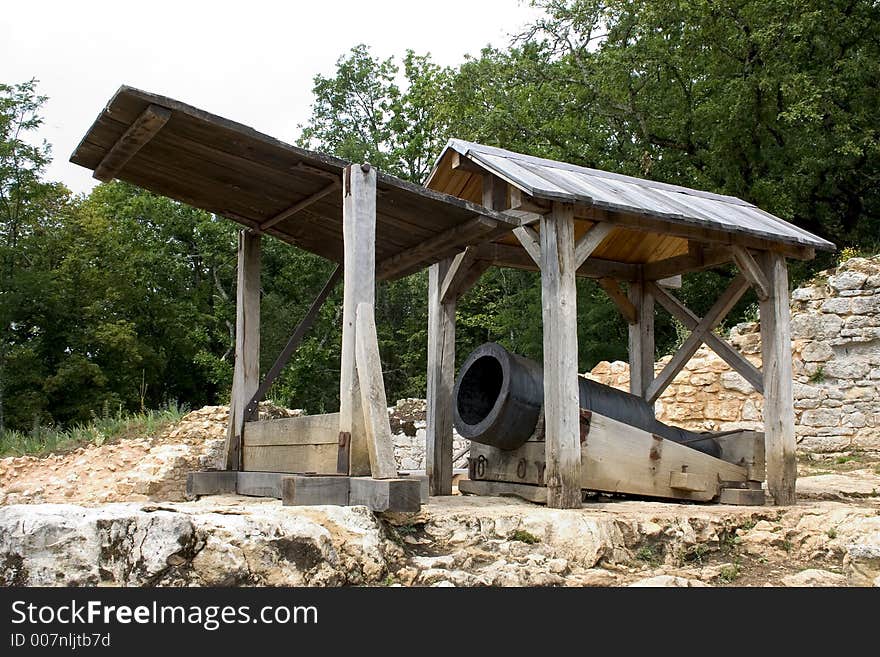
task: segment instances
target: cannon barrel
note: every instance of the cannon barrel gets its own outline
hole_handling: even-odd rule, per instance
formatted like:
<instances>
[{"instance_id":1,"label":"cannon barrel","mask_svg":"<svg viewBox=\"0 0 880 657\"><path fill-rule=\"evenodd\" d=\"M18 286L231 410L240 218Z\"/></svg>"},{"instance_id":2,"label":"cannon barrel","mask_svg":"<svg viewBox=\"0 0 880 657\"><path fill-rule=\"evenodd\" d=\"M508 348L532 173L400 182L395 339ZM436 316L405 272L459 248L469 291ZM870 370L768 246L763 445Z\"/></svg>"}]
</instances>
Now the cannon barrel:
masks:
<instances>
[{"instance_id":1,"label":"cannon barrel","mask_svg":"<svg viewBox=\"0 0 880 657\"><path fill-rule=\"evenodd\" d=\"M543 402L543 369L533 361L508 351L497 343L485 343L471 353L459 371L454 387L454 425L460 435L473 441L508 450L518 448L535 433L539 423ZM579 376L580 407L644 430L716 457L720 455L720 446L712 438L662 423L654 417L652 406L640 397Z\"/></svg>"}]
</instances>

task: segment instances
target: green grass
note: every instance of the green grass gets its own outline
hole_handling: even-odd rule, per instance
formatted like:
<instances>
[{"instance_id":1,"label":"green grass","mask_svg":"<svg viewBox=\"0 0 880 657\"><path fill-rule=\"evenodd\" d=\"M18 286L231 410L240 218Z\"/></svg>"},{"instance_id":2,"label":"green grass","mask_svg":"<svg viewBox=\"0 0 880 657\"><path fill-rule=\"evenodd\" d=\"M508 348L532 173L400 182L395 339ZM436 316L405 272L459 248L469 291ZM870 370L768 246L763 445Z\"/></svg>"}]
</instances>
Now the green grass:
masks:
<instances>
[{"instance_id":1,"label":"green grass","mask_svg":"<svg viewBox=\"0 0 880 657\"><path fill-rule=\"evenodd\" d=\"M824 366L820 365L813 374L809 376L809 382L814 383L821 383L825 381Z\"/></svg>"},{"instance_id":2,"label":"green grass","mask_svg":"<svg viewBox=\"0 0 880 657\"><path fill-rule=\"evenodd\" d=\"M646 545L639 548L635 554L635 558L652 566L660 565L661 561L661 554L657 546L651 545Z\"/></svg>"},{"instance_id":3,"label":"green grass","mask_svg":"<svg viewBox=\"0 0 880 657\"><path fill-rule=\"evenodd\" d=\"M523 530L516 530L509 535L509 540L515 541L519 541L528 544L536 544L540 542L540 538L527 531Z\"/></svg>"},{"instance_id":4,"label":"green grass","mask_svg":"<svg viewBox=\"0 0 880 657\"><path fill-rule=\"evenodd\" d=\"M739 566L735 564L727 565L721 568L718 578L722 583L731 583L737 579L740 575Z\"/></svg>"},{"instance_id":5,"label":"green grass","mask_svg":"<svg viewBox=\"0 0 880 657\"><path fill-rule=\"evenodd\" d=\"M153 435L169 425L178 421L189 410L170 403L163 408L136 413L125 413L120 410L114 414L105 413L100 416L95 415L89 423L75 425L67 428L38 426L27 432L8 430L0 433L0 456L42 455L55 452L66 452L88 444L100 445L124 438Z\"/></svg>"}]
</instances>

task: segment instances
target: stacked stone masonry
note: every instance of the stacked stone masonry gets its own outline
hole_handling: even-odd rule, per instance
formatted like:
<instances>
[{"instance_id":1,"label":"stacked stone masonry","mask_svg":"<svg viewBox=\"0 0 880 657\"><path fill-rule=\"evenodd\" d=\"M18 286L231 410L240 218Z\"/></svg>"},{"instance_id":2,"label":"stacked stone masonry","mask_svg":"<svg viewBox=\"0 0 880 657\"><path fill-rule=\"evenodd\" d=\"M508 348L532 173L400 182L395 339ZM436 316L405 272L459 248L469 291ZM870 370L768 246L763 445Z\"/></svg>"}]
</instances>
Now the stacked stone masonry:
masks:
<instances>
[{"instance_id":1,"label":"stacked stone masonry","mask_svg":"<svg viewBox=\"0 0 880 657\"><path fill-rule=\"evenodd\" d=\"M835 269L821 273L811 283L793 290L791 297L791 319L794 385L793 391L797 438L800 450L814 452L833 452L854 449L880 450L880 255L872 258L850 258ZM658 418L666 422L694 430L722 431L737 428L762 429L762 399L745 380L704 345L695 355L660 398L656 406ZM734 326L729 335L730 342L756 366L761 366L760 324L752 322ZM627 363L602 361L586 376L609 385L628 390L629 373ZM659 373L669 360L668 355L655 364L655 372Z\"/></svg>"}]
</instances>

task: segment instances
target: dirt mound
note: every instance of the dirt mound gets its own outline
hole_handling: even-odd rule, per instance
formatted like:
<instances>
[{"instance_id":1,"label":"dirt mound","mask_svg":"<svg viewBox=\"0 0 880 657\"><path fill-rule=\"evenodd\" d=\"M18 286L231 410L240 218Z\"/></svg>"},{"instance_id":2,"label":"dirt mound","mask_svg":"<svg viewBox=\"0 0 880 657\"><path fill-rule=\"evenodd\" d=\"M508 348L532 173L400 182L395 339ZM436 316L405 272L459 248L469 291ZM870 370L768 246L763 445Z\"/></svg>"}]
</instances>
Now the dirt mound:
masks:
<instances>
[{"instance_id":1,"label":"dirt mound","mask_svg":"<svg viewBox=\"0 0 880 657\"><path fill-rule=\"evenodd\" d=\"M187 472L220 468L228 418L228 406L207 406L183 416L180 422L153 436L146 436L98 446L88 445L65 454L52 454L40 457L34 456L0 458L0 504L62 502L88 504L129 501L183 501ZM259 416L264 419L302 415L302 411L286 409L262 403Z\"/></svg>"}]
</instances>

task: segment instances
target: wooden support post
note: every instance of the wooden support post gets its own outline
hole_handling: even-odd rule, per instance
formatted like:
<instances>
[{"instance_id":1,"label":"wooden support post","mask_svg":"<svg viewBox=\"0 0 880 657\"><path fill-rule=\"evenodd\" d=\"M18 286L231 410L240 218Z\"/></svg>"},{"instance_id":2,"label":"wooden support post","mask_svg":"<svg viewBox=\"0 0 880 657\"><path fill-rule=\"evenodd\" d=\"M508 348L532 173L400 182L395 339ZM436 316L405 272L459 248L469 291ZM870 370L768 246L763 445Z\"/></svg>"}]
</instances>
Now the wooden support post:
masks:
<instances>
[{"instance_id":1,"label":"wooden support post","mask_svg":"<svg viewBox=\"0 0 880 657\"><path fill-rule=\"evenodd\" d=\"M629 287L629 299L636 310L636 322L629 325L629 335L628 346L630 370L630 393L645 398L649 387L653 380L654 368L654 297L647 285L643 282L632 282Z\"/></svg>"},{"instance_id":2,"label":"wooden support post","mask_svg":"<svg viewBox=\"0 0 880 657\"><path fill-rule=\"evenodd\" d=\"M583 264L610 233L615 228L612 224L605 222L601 222L592 226L577 242L575 246L574 269L578 270Z\"/></svg>"},{"instance_id":3,"label":"wooden support post","mask_svg":"<svg viewBox=\"0 0 880 657\"><path fill-rule=\"evenodd\" d=\"M238 238L238 260L237 271L235 359L225 454L225 466L227 470L241 470L242 441L245 419L245 409L259 386L260 326L260 282L261 248L260 236L248 230L240 230Z\"/></svg>"},{"instance_id":4,"label":"wooden support post","mask_svg":"<svg viewBox=\"0 0 880 657\"><path fill-rule=\"evenodd\" d=\"M627 296L620 287L618 281L610 278L599 278L598 283L613 302L629 324L636 324L638 320L635 306L629 300Z\"/></svg>"},{"instance_id":5,"label":"wooden support post","mask_svg":"<svg viewBox=\"0 0 880 657\"><path fill-rule=\"evenodd\" d=\"M452 490L453 422L453 393L455 370L455 323L456 299L441 300L443 282L452 265L452 259L447 259L429 267L428 300L428 351L427 384L426 451L426 469L429 480L430 495L450 495Z\"/></svg>"},{"instance_id":6,"label":"wooden support post","mask_svg":"<svg viewBox=\"0 0 880 657\"><path fill-rule=\"evenodd\" d=\"M759 301L766 301L769 295L769 282L759 266L747 249L739 246L732 246L733 257L737 267L754 288Z\"/></svg>"},{"instance_id":7,"label":"wooden support post","mask_svg":"<svg viewBox=\"0 0 880 657\"><path fill-rule=\"evenodd\" d=\"M542 217L540 223L543 335L545 444L547 499L548 506L559 508L579 508L582 502L578 372L578 357L575 271L574 213L572 205L555 202L550 214Z\"/></svg>"},{"instance_id":8,"label":"wooden support post","mask_svg":"<svg viewBox=\"0 0 880 657\"><path fill-rule=\"evenodd\" d=\"M364 425L355 418L363 415L356 363L356 314L358 303L375 304L376 170L369 165L353 164L344 169L343 188L344 289L342 345L340 380L340 442L338 468L341 474L362 476L371 474L365 433L357 430Z\"/></svg>"},{"instance_id":9,"label":"wooden support post","mask_svg":"<svg viewBox=\"0 0 880 657\"><path fill-rule=\"evenodd\" d=\"M768 489L777 505L793 505L796 499L795 488L797 475L792 386L792 364L788 274L784 256L774 252L762 253L759 263L768 282L768 298L760 302L760 329L762 344L764 399L763 410Z\"/></svg>"},{"instance_id":10,"label":"wooden support post","mask_svg":"<svg viewBox=\"0 0 880 657\"><path fill-rule=\"evenodd\" d=\"M374 316L373 304L359 303L356 310L356 367L366 431L366 440L372 476L378 479L396 478L397 470L393 448L393 441L388 414L387 400L385 391Z\"/></svg>"}]
</instances>

